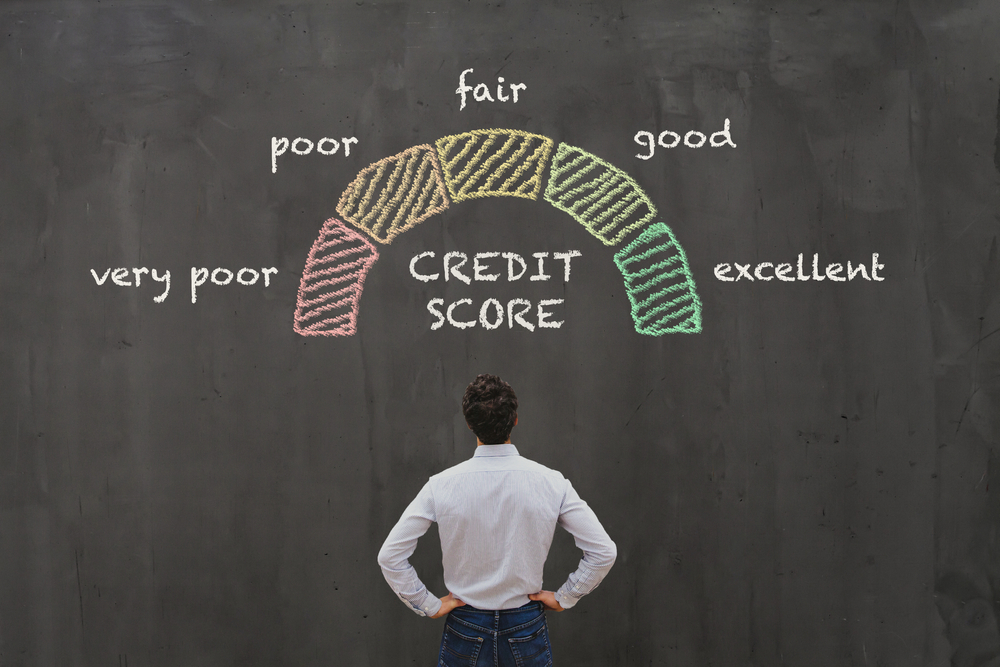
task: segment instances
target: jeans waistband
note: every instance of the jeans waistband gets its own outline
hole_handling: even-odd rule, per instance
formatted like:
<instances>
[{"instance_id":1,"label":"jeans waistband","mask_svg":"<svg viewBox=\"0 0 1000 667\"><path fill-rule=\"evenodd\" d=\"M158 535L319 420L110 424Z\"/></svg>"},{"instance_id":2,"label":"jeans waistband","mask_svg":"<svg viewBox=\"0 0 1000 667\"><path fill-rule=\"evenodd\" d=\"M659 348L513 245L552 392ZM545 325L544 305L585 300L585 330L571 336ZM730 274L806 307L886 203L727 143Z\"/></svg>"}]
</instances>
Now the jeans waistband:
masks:
<instances>
[{"instance_id":1,"label":"jeans waistband","mask_svg":"<svg viewBox=\"0 0 1000 667\"><path fill-rule=\"evenodd\" d=\"M501 614L516 613L537 609L542 609L542 604L536 601L533 601L516 608L505 609L501 610L492 610L480 609L467 604L460 607L456 607L451 613L462 612L467 612L493 615L497 613Z\"/></svg>"}]
</instances>

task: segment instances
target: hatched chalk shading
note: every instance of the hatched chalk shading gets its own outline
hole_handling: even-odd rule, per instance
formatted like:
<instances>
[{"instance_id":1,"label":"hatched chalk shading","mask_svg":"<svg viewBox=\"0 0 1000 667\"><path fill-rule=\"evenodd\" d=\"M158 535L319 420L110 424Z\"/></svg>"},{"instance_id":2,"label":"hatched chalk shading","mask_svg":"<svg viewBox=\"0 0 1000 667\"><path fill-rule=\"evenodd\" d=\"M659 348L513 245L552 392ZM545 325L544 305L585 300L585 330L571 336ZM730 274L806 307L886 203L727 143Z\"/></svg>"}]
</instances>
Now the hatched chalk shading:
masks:
<instances>
[{"instance_id":1,"label":"hatched chalk shading","mask_svg":"<svg viewBox=\"0 0 1000 667\"><path fill-rule=\"evenodd\" d=\"M628 233L650 222L656 215L655 206L633 179L623 171L588 152L561 142L552 161L551 171L544 198L557 208L569 214L606 245L613 246L621 242Z\"/></svg>"},{"instance_id":2,"label":"hatched chalk shading","mask_svg":"<svg viewBox=\"0 0 1000 667\"><path fill-rule=\"evenodd\" d=\"M297 334L309 336L350 336L356 334L359 301L368 271L378 258L378 251L365 237L338 220L332 218L325 222L308 255L300 283L293 327Z\"/></svg>"},{"instance_id":3,"label":"hatched chalk shading","mask_svg":"<svg viewBox=\"0 0 1000 667\"><path fill-rule=\"evenodd\" d=\"M490 129L479 130L443 137L435 142L448 192L453 202L492 196L509 196L537 200L541 190L543 174L555 143L546 137L517 130Z\"/></svg>"},{"instance_id":4,"label":"hatched chalk shading","mask_svg":"<svg viewBox=\"0 0 1000 667\"><path fill-rule=\"evenodd\" d=\"M344 219L367 233L379 243L389 243L398 235L447 208L449 204L436 154L429 144L423 144L379 161L362 170L342 195L336 210Z\"/></svg>"},{"instance_id":5,"label":"hatched chalk shading","mask_svg":"<svg viewBox=\"0 0 1000 667\"><path fill-rule=\"evenodd\" d=\"M671 333L698 333L702 330L701 305L685 254L669 227L663 223L655 223L646 228L637 238L614 254L614 261L623 275L636 331L641 334L656 335Z\"/></svg>"}]
</instances>

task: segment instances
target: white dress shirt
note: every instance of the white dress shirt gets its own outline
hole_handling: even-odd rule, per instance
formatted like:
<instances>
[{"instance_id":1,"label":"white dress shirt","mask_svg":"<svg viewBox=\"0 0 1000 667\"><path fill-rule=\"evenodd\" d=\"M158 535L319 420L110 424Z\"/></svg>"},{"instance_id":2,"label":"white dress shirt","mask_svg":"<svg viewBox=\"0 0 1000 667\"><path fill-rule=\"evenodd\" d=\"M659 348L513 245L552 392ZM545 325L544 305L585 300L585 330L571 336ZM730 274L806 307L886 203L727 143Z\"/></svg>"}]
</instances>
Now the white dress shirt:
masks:
<instances>
[{"instance_id":1,"label":"white dress shirt","mask_svg":"<svg viewBox=\"0 0 1000 667\"><path fill-rule=\"evenodd\" d=\"M472 458L431 477L405 511L386 539L377 558L387 582L400 599L419 615L432 616L438 612L442 602L425 587L408 560L432 522L438 522L443 558L444 581L448 591L467 604L480 609L497 610L516 608L531 601L527 596L542 590L543 567L558 523L570 533L584 554L579 566L555 594L561 606L568 609L600 583L616 560L616 547L594 513L562 474L519 455L513 444L479 445Z\"/></svg>"}]
</instances>

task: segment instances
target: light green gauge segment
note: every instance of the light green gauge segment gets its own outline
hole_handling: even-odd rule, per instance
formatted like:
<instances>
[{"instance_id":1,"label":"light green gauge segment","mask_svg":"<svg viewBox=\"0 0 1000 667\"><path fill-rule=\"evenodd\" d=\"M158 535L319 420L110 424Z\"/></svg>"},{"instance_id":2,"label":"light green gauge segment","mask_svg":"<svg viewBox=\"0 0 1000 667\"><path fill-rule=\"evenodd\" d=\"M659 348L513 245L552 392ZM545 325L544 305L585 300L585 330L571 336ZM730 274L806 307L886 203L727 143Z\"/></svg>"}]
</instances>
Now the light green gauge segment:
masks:
<instances>
[{"instance_id":1,"label":"light green gauge segment","mask_svg":"<svg viewBox=\"0 0 1000 667\"><path fill-rule=\"evenodd\" d=\"M553 158L544 199L557 208L569 214L605 245L612 246L619 244L628 233L645 225L654 219L657 209L640 187L628 174L591 153L564 143L560 143Z\"/></svg>"}]
</instances>

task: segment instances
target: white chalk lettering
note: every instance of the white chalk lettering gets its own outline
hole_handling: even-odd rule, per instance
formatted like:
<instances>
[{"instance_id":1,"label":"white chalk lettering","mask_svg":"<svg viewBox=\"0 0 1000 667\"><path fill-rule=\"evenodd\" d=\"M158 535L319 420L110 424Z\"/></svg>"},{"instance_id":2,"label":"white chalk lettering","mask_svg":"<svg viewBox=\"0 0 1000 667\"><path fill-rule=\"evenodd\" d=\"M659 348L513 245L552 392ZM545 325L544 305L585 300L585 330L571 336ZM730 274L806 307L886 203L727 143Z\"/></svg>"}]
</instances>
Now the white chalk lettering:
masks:
<instances>
[{"instance_id":1,"label":"white chalk lettering","mask_svg":"<svg viewBox=\"0 0 1000 667\"><path fill-rule=\"evenodd\" d=\"M272 173L276 173L277 165L277 157L284 154L289 145L289 140L285 138L272 137L271 142L271 153Z\"/></svg>"},{"instance_id":2,"label":"white chalk lettering","mask_svg":"<svg viewBox=\"0 0 1000 667\"><path fill-rule=\"evenodd\" d=\"M804 273L803 268L803 254L799 253L797 261L797 276L798 280L803 281L807 281L810 279L808 275Z\"/></svg>"},{"instance_id":3,"label":"white chalk lettering","mask_svg":"<svg viewBox=\"0 0 1000 667\"><path fill-rule=\"evenodd\" d=\"M640 152L635 157L646 161L653 157L657 146L667 149L677 148L682 142L682 137L680 133L672 130L663 130L657 137L651 132L644 130L639 130L634 136L635 143L642 147L646 153ZM735 149L737 145L732 138L729 119L725 117L722 130L707 135L703 132L696 130L689 130L683 136L683 145L688 148L699 149L707 144L714 148L728 146Z\"/></svg>"},{"instance_id":4,"label":"white chalk lettering","mask_svg":"<svg viewBox=\"0 0 1000 667\"><path fill-rule=\"evenodd\" d=\"M314 146L313 142L311 140L300 137L294 140L291 144L291 148L292 152L298 155L306 155L310 153ZM299 148L300 143L306 145L306 149Z\"/></svg>"},{"instance_id":5,"label":"white chalk lettering","mask_svg":"<svg viewBox=\"0 0 1000 667\"><path fill-rule=\"evenodd\" d=\"M636 154L636 157L640 159L647 160L652 158L655 152L654 136L651 132L645 131L638 131L634 137L634 141L642 147L644 143L648 144L649 155Z\"/></svg>"},{"instance_id":6,"label":"white chalk lettering","mask_svg":"<svg viewBox=\"0 0 1000 667\"><path fill-rule=\"evenodd\" d=\"M436 322L432 323L430 327L431 330L436 330L442 327L447 318L435 307L444 305L444 300L440 298L434 298L429 301L427 305L427 310L432 314L438 318Z\"/></svg>"},{"instance_id":7,"label":"white chalk lettering","mask_svg":"<svg viewBox=\"0 0 1000 667\"><path fill-rule=\"evenodd\" d=\"M324 137L317 142L316 151L323 155L334 155L339 149L340 145L338 141L332 138ZM324 143L328 143L332 144L333 148L329 150L323 150Z\"/></svg>"},{"instance_id":8,"label":"white chalk lettering","mask_svg":"<svg viewBox=\"0 0 1000 667\"><path fill-rule=\"evenodd\" d=\"M495 281L499 278L500 274L486 274L482 272L488 268L488 267L481 264L480 260L499 256L499 252L489 252L485 253L475 253L473 266L474 278L477 281Z\"/></svg>"},{"instance_id":9,"label":"white chalk lettering","mask_svg":"<svg viewBox=\"0 0 1000 667\"><path fill-rule=\"evenodd\" d=\"M197 303L197 288L204 284L208 279L208 269L192 267L191 270L191 303Z\"/></svg>"},{"instance_id":10,"label":"white chalk lettering","mask_svg":"<svg viewBox=\"0 0 1000 667\"><path fill-rule=\"evenodd\" d=\"M165 283L165 288L163 293L159 296L154 298L154 302L161 303L166 299L170 289L170 271L165 269L163 276L159 276L155 267L151 272L151 276L154 281Z\"/></svg>"},{"instance_id":11,"label":"white chalk lettering","mask_svg":"<svg viewBox=\"0 0 1000 667\"><path fill-rule=\"evenodd\" d=\"M529 277L531 281L547 281L552 277L544 273L544 258L548 256L549 252L537 252L532 254L533 257L537 258L538 262L538 274Z\"/></svg>"},{"instance_id":12,"label":"white chalk lettering","mask_svg":"<svg viewBox=\"0 0 1000 667\"><path fill-rule=\"evenodd\" d=\"M504 77L498 77L497 94L497 99L500 101L507 101L510 99L509 96L505 96L503 90Z\"/></svg>"},{"instance_id":13,"label":"white chalk lettering","mask_svg":"<svg viewBox=\"0 0 1000 667\"><path fill-rule=\"evenodd\" d=\"M490 298L483 303L480 310L480 316L479 320L484 329L491 330L499 328L502 324L504 319L504 308L502 304L495 299ZM490 305L493 305L496 319L491 323L488 318Z\"/></svg>"},{"instance_id":14,"label":"white chalk lettering","mask_svg":"<svg viewBox=\"0 0 1000 667\"><path fill-rule=\"evenodd\" d=\"M232 280L234 276L232 272L224 268L215 268L211 275L211 282L217 285L228 285ZM226 274L225 280L221 280L216 277L221 273Z\"/></svg>"},{"instance_id":15,"label":"white chalk lettering","mask_svg":"<svg viewBox=\"0 0 1000 667\"><path fill-rule=\"evenodd\" d=\"M539 301L535 310L535 321L530 321L526 317L532 310L532 301L522 298L515 298L508 301L505 308L502 302L494 298L489 298L480 304L478 312L478 319L460 320L455 311L461 306L475 307L473 300L468 298L456 300L443 311L445 300L441 298L434 298L429 300L426 306L427 310L435 319L430 325L430 330L440 330L446 322L459 329L474 328L478 323L484 330L495 330L501 328L506 318L510 330L516 324L530 332L534 332L538 328L561 328L565 321L551 321L555 314L550 307L565 303L563 299L544 299Z\"/></svg>"},{"instance_id":16,"label":"white chalk lettering","mask_svg":"<svg viewBox=\"0 0 1000 667\"><path fill-rule=\"evenodd\" d=\"M863 264L859 264L853 268L849 260L847 264L848 279L851 280L860 272L860 273L865 280L870 280L867 271L867 267Z\"/></svg>"},{"instance_id":17,"label":"white chalk lettering","mask_svg":"<svg viewBox=\"0 0 1000 667\"><path fill-rule=\"evenodd\" d=\"M130 269L124 268L107 268L101 276L94 269L90 269L90 273L98 286L103 286L110 275L112 284L121 287L141 287L141 278L143 274L151 275L154 281L166 283L164 293L158 297L154 297L155 303L162 303L169 292L170 286L170 271L165 271L163 276L159 276L156 269L150 269L146 267L134 267ZM127 280L131 271L134 282Z\"/></svg>"},{"instance_id":18,"label":"white chalk lettering","mask_svg":"<svg viewBox=\"0 0 1000 667\"><path fill-rule=\"evenodd\" d=\"M464 110L466 103L466 93L472 90L472 87L465 84L465 76L475 70L471 68L461 71L459 79L459 86L455 93L461 96L460 110Z\"/></svg>"},{"instance_id":19,"label":"white chalk lettering","mask_svg":"<svg viewBox=\"0 0 1000 667\"><path fill-rule=\"evenodd\" d=\"M476 84L473 94L475 100L479 102L488 100L492 102L495 101L490 94L489 89L485 83Z\"/></svg>"},{"instance_id":20,"label":"white chalk lettering","mask_svg":"<svg viewBox=\"0 0 1000 667\"><path fill-rule=\"evenodd\" d=\"M472 327L476 324L475 320L469 321L458 321L454 319L453 313L456 307L463 304L472 305L472 299L460 299L449 306L446 313L448 322L459 329L463 329Z\"/></svg>"},{"instance_id":21,"label":"white chalk lettering","mask_svg":"<svg viewBox=\"0 0 1000 667\"><path fill-rule=\"evenodd\" d=\"M766 276L762 275L762 270L766 268L773 268L773 264L769 262L763 262L758 264L754 272L754 275L757 280L766 281L772 280L775 276Z\"/></svg>"},{"instance_id":22,"label":"white chalk lettering","mask_svg":"<svg viewBox=\"0 0 1000 667\"><path fill-rule=\"evenodd\" d=\"M444 298L431 298L426 304L426 309L431 316L430 331L443 329L445 322L458 329L473 328L478 325L486 331L501 329L506 320L508 329L515 329L515 324L530 332L544 328L557 329L565 322L556 318L552 307L564 303L563 299L544 299L536 302L523 298L513 298L505 303L497 298L474 299L468 298L458 299L447 305ZM471 253L452 251L443 254L440 272L430 272L437 255L432 251L425 251L412 256L407 266L411 276L419 282L428 283L439 280L443 275L445 282L454 279L467 285L477 282L498 282L505 275L499 264L489 262L499 257L507 261L505 276L508 282L518 281L528 273L528 264L522 255L512 252L499 252L495 251ZM545 259L550 257L562 262L563 281L568 283L572 275L572 259L584 256L578 249L554 252L538 252L531 254L538 262L537 273L528 277L532 281L539 282L550 281L553 277L545 272ZM466 306L470 308L471 312L459 310Z\"/></svg>"},{"instance_id":23,"label":"white chalk lettering","mask_svg":"<svg viewBox=\"0 0 1000 667\"><path fill-rule=\"evenodd\" d=\"M729 263L719 263L714 269L714 275L718 280L723 281L731 282L735 280L735 278L727 277L732 267Z\"/></svg>"},{"instance_id":24,"label":"white chalk lettering","mask_svg":"<svg viewBox=\"0 0 1000 667\"><path fill-rule=\"evenodd\" d=\"M428 275L416 273L416 263L423 258L428 257L433 259L436 254L432 251L427 251L414 256L409 263L409 267L410 273L414 278L423 282L428 282L437 280L440 274L436 273Z\"/></svg>"},{"instance_id":25,"label":"white chalk lettering","mask_svg":"<svg viewBox=\"0 0 1000 667\"><path fill-rule=\"evenodd\" d=\"M350 146L359 142L356 137L342 137L340 142L330 137L324 137L314 144L313 140L303 137L298 137L291 141L286 137L272 136L271 141L271 160L272 174L277 172L278 157L282 156L290 149L293 154L303 156L310 154L315 146L317 153L326 156L331 156L337 153L343 145L345 158L350 155ZM333 147L325 150L325 144Z\"/></svg>"},{"instance_id":26,"label":"white chalk lettering","mask_svg":"<svg viewBox=\"0 0 1000 667\"><path fill-rule=\"evenodd\" d=\"M276 268L264 268L259 272L255 269L244 267L234 274L232 270L220 267L210 271L203 267L191 267L191 303L197 303L199 287L207 284L210 279L214 285L225 286L232 283L234 276L239 284L248 286L256 284L262 272L265 279L265 286L269 286L269 277L278 273ZM163 291L152 299L156 303L163 303L169 294L171 287L171 273L168 269L161 272L154 268L134 267L130 269L124 268L108 268L101 276L93 269L89 269L97 285L104 285L110 275L113 284L122 287L142 288L142 275L149 275L155 283L162 283ZM131 276L135 282L129 280Z\"/></svg>"},{"instance_id":27,"label":"white chalk lettering","mask_svg":"<svg viewBox=\"0 0 1000 667\"><path fill-rule=\"evenodd\" d=\"M819 258L816 252L813 259L813 266L812 279L816 281L821 281L826 279L825 276L820 275L818 268Z\"/></svg>"},{"instance_id":28,"label":"white chalk lettering","mask_svg":"<svg viewBox=\"0 0 1000 667\"><path fill-rule=\"evenodd\" d=\"M502 257L508 259L508 281L512 282L521 278L527 270L527 265L524 259L516 253L508 252L502 253ZM515 277L514 272L514 262L517 261L520 265L521 271Z\"/></svg>"},{"instance_id":29,"label":"white chalk lettering","mask_svg":"<svg viewBox=\"0 0 1000 667\"><path fill-rule=\"evenodd\" d=\"M461 251L452 251L445 254L442 261L444 280L448 281L454 278L468 285L474 282L497 282L503 274L498 267L490 265L486 260L501 257L507 261L506 279L509 283L519 280L527 273L528 265L524 258L516 252L480 252L474 254L470 275L463 272L462 268L468 264L469 255ZM437 255L432 251L425 251L412 257L409 263L409 273L413 278L422 282L430 282L438 280L442 274L438 272L427 273L428 267L419 268L418 264L423 260L433 260ZM552 258L563 262L564 283L570 280L572 269L572 259L582 256L582 252L575 250L551 253ZM529 278L533 281L548 281L553 277L545 272L545 259L551 255L547 252L532 253L538 262L538 272Z\"/></svg>"},{"instance_id":30,"label":"white chalk lettering","mask_svg":"<svg viewBox=\"0 0 1000 667\"><path fill-rule=\"evenodd\" d=\"M693 129L685 134L684 139L684 145L690 148L701 148L705 143L707 139L706 135ZM698 139L697 143L691 141L691 137L697 137Z\"/></svg>"},{"instance_id":31,"label":"white chalk lettering","mask_svg":"<svg viewBox=\"0 0 1000 667\"><path fill-rule=\"evenodd\" d=\"M554 314L544 309L549 306L561 304L565 301L562 299L550 299L548 300L540 300L538 304L537 315L538 328L560 328L565 321L551 322L546 319Z\"/></svg>"},{"instance_id":32,"label":"white chalk lettering","mask_svg":"<svg viewBox=\"0 0 1000 667\"><path fill-rule=\"evenodd\" d=\"M449 279L449 276L453 276L466 284L471 284L471 278L461 273L458 269L466 264L468 257L463 252L454 251L445 254L444 259L444 276L446 283ZM462 260L457 264L451 267L450 261L454 258L459 258Z\"/></svg>"},{"instance_id":33,"label":"white chalk lettering","mask_svg":"<svg viewBox=\"0 0 1000 667\"><path fill-rule=\"evenodd\" d=\"M883 264L878 263L878 253L873 253L872 258L872 268L871 270L872 280L877 281L883 281L885 278L877 276L877 270L885 268Z\"/></svg>"},{"instance_id":34,"label":"white chalk lettering","mask_svg":"<svg viewBox=\"0 0 1000 667\"><path fill-rule=\"evenodd\" d=\"M846 272L844 262L831 262L822 264L819 252L813 254L811 268L807 268L805 253L799 253L795 264L785 263L760 262L755 265L750 263L744 264L737 262L716 264L713 272L716 279L725 282L738 282L739 280L769 282L775 278L784 282L805 282L809 281L820 282L826 280L839 283L852 281L859 277L866 281L885 281L884 277L877 273L885 268L884 264L879 263L879 253L872 253L870 269L865 263L846 262ZM734 278L731 272L735 267L736 273Z\"/></svg>"},{"instance_id":35,"label":"white chalk lettering","mask_svg":"<svg viewBox=\"0 0 1000 667\"><path fill-rule=\"evenodd\" d=\"M788 277L793 269L792 265L789 263L780 263L775 269L775 274L778 279L782 281L795 281L795 277Z\"/></svg>"},{"instance_id":36,"label":"white chalk lettering","mask_svg":"<svg viewBox=\"0 0 1000 667\"><path fill-rule=\"evenodd\" d=\"M679 145L681 138L680 134L669 130L665 130L659 134L657 142L662 148L673 148ZM672 137L672 141L668 143L664 140L666 136Z\"/></svg>"},{"instance_id":37,"label":"white chalk lettering","mask_svg":"<svg viewBox=\"0 0 1000 667\"><path fill-rule=\"evenodd\" d=\"M490 87L485 83L479 83L473 86L466 83L466 75L473 73L474 69L470 68L462 71L459 77L459 85L455 92L460 98L460 111L466 107L468 93L472 92L475 102L494 102L498 101L503 102L510 100L514 103L518 103L518 91L526 90L526 85L522 83L508 84L513 96L504 96L504 77L498 77L497 96L495 100L490 92Z\"/></svg>"},{"instance_id":38,"label":"white chalk lettering","mask_svg":"<svg viewBox=\"0 0 1000 667\"><path fill-rule=\"evenodd\" d=\"M513 328L515 322L524 328L530 331L534 331L534 325L524 319L524 314L531 310L532 305L530 301L526 299L516 298L510 300L507 307L508 311L508 320L509 328ZM516 312L514 312L515 305L522 307Z\"/></svg>"},{"instance_id":39,"label":"white chalk lettering","mask_svg":"<svg viewBox=\"0 0 1000 667\"><path fill-rule=\"evenodd\" d=\"M191 267L190 273L191 279L191 303L197 303L198 288L204 285L210 280L214 285L223 286L229 285L235 276L237 282L241 285L248 286L256 284L261 274L264 276L264 286L268 288L270 276L278 273L277 268L262 268L260 272L254 269L243 267L236 274L231 270L222 267L216 268L209 273L209 269L202 267ZM169 272L166 272L164 279L167 283L167 288L169 291ZM154 271L152 275L155 280L160 280ZM243 276L252 276L247 279Z\"/></svg>"},{"instance_id":40,"label":"white chalk lettering","mask_svg":"<svg viewBox=\"0 0 1000 667\"><path fill-rule=\"evenodd\" d=\"M124 268L117 268L112 271L111 276L113 283L119 286L132 286L132 283L125 280L129 273L128 269Z\"/></svg>"},{"instance_id":41,"label":"white chalk lettering","mask_svg":"<svg viewBox=\"0 0 1000 667\"><path fill-rule=\"evenodd\" d=\"M571 271L571 258L583 256L581 252L575 250L571 250L566 252L554 252L552 256L555 259L564 261L564 281L569 283Z\"/></svg>"},{"instance_id":42,"label":"white chalk lettering","mask_svg":"<svg viewBox=\"0 0 1000 667\"><path fill-rule=\"evenodd\" d=\"M721 147L727 145L733 148L738 146L733 142L730 131L730 121L727 117L724 121L724 129L718 132L713 133L710 138L710 145L713 147ZM716 137L723 137L717 143Z\"/></svg>"},{"instance_id":43,"label":"white chalk lettering","mask_svg":"<svg viewBox=\"0 0 1000 667\"><path fill-rule=\"evenodd\" d=\"M249 286L255 284L259 278L259 274L256 270L244 267L240 269L236 276L237 282L243 285ZM243 276L245 272L249 272L253 277L249 280L245 280Z\"/></svg>"}]
</instances>

